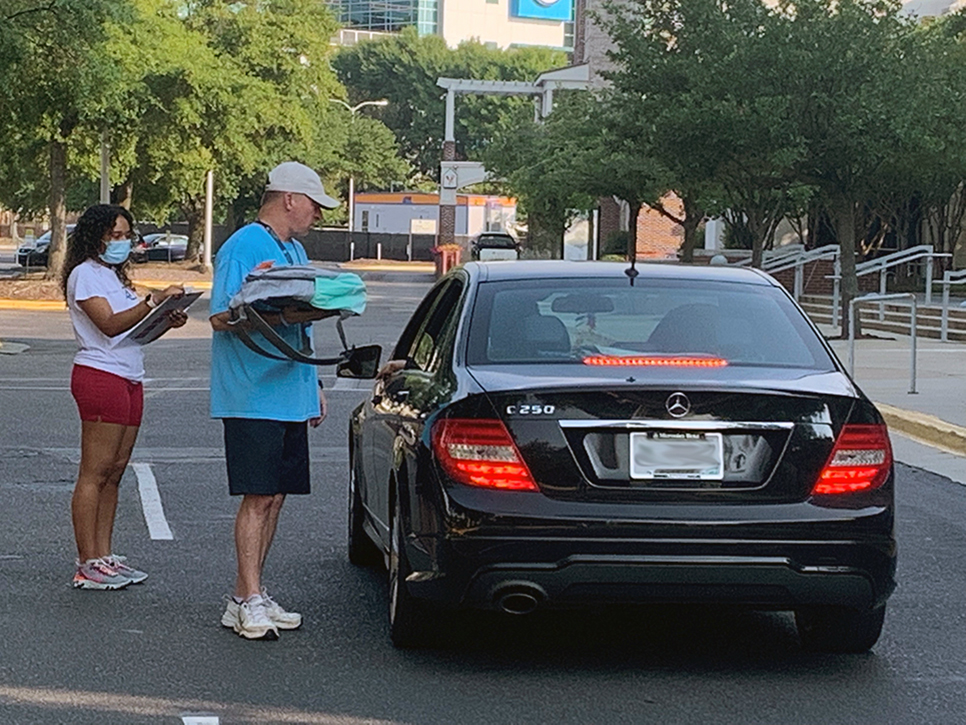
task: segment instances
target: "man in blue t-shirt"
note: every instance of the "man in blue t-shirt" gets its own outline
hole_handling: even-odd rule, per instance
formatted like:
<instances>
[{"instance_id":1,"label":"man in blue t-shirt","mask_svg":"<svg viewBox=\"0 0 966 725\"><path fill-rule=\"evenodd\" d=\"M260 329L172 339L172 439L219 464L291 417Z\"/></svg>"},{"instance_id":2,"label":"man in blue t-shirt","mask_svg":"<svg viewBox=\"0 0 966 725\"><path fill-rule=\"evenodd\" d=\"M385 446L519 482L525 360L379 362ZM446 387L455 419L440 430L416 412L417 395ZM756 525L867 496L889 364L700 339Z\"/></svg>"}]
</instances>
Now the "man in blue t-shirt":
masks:
<instances>
[{"instance_id":1,"label":"man in blue t-shirt","mask_svg":"<svg viewBox=\"0 0 966 725\"><path fill-rule=\"evenodd\" d=\"M306 251L294 237L304 235L321 216L321 209L338 207L340 202L326 195L318 173L298 162L284 162L271 171L257 220L234 233L217 252L212 290L210 323L213 329L211 364L211 416L222 419L230 494L243 496L235 521L237 572L234 594L229 598L221 623L247 639L277 639L279 629L295 629L301 625L301 615L281 608L262 587L262 571L286 494L309 494L309 460L306 423L316 428L326 415L326 403L312 366L291 361L276 361L250 351L233 331L229 304L249 273L258 267L308 264ZM301 348L301 340L311 322L329 314L287 308L277 315L263 315L293 347ZM250 330L257 343L261 336Z\"/></svg>"}]
</instances>

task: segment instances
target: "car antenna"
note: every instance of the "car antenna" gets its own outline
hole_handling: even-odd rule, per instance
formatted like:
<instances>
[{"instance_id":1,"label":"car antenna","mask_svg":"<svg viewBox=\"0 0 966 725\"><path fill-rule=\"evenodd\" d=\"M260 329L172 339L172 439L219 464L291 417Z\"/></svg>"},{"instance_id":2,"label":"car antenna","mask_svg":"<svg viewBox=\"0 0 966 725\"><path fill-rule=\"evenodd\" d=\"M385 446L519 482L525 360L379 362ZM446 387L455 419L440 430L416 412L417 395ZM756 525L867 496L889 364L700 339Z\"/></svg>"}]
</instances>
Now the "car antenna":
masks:
<instances>
[{"instance_id":1,"label":"car antenna","mask_svg":"<svg viewBox=\"0 0 966 725\"><path fill-rule=\"evenodd\" d=\"M624 270L624 274L629 278L630 286L634 286L635 278L639 275L639 271L636 268L636 242L634 252L632 254L630 248L631 242L629 239L628 245L629 249L628 249L630 260L630 267Z\"/></svg>"}]
</instances>

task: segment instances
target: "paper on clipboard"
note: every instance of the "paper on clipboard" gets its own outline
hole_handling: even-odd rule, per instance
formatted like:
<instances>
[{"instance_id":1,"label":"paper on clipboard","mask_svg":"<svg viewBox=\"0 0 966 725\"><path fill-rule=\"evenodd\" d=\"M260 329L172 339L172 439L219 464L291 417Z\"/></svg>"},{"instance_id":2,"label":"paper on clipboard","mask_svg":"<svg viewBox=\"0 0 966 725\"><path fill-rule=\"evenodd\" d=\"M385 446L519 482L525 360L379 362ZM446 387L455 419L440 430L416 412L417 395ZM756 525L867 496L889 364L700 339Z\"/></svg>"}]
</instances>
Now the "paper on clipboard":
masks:
<instances>
[{"instance_id":1,"label":"paper on clipboard","mask_svg":"<svg viewBox=\"0 0 966 725\"><path fill-rule=\"evenodd\" d=\"M166 313L177 310L185 310L193 304L201 295L201 291L186 291L184 295L177 297L169 297L152 310L150 314L134 327L118 339L116 343L133 343L142 345L147 344L157 339L172 327Z\"/></svg>"}]
</instances>

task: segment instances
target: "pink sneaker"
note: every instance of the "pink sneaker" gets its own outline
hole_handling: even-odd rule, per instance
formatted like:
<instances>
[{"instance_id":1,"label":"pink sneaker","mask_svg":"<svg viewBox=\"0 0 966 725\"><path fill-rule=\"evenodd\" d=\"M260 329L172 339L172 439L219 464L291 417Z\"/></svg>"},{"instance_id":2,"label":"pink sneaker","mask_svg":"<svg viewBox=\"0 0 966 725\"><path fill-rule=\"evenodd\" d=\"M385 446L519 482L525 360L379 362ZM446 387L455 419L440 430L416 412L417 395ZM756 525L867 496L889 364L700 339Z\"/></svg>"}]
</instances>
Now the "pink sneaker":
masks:
<instances>
[{"instance_id":1,"label":"pink sneaker","mask_svg":"<svg viewBox=\"0 0 966 725\"><path fill-rule=\"evenodd\" d=\"M77 569L72 582L74 588L100 590L113 590L123 588L131 584L132 580L120 574L102 559L90 559L82 563L78 562Z\"/></svg>"},{"instance_id":2,"label":"pink sneaker","mask_svg":"<svg viewBox=\"0 0 966 725\"><path fill-rule=\"evenodd\" d=\"M148 574L129 566L126 562L126 557L118 555L112 554L103 559L106 564L117 572L118 574L131 580L132 584L140 584L148 578Z\"/></svg>"}]
</instances>

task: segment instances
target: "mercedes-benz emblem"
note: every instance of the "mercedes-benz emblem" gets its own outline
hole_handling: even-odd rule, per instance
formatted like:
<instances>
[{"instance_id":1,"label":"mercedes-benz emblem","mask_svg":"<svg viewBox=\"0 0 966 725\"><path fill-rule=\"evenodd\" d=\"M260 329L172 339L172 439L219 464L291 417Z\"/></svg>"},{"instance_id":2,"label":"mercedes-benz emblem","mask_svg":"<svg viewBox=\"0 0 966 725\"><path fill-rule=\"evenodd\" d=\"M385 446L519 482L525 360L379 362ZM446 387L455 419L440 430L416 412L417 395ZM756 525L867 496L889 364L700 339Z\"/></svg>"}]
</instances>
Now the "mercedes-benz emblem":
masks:
<instances>
[{"instance_id":1,"label":"mercedes-benz emblem","mask_svg":"<svg viewBox=\"0 0 966 725\"><path fill-rule=\"evenodd\" d=\"M666 401L665 405L668 412L672 417L679 418L686 416L691 411L691 404L687 396L681 392L675 392L670 395Z\"/></svg>"}]
</instances>

